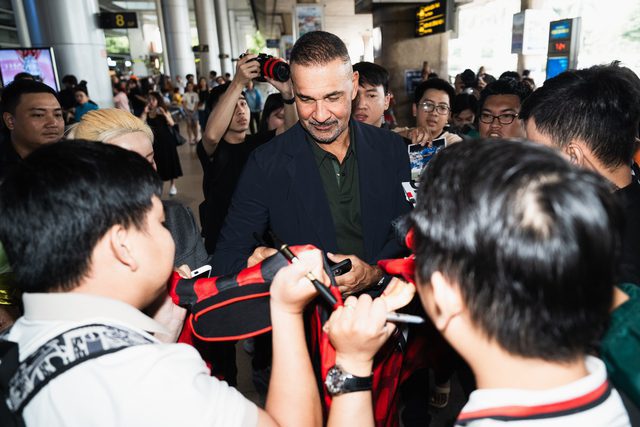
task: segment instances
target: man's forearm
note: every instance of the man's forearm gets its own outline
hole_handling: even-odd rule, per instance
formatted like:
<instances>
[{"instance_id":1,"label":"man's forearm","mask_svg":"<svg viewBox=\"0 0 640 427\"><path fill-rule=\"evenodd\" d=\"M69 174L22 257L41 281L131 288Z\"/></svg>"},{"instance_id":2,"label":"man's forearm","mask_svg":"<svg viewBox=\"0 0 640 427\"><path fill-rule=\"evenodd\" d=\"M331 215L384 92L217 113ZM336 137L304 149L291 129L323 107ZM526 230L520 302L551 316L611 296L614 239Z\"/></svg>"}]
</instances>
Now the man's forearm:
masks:
<instances>
[{"instance_id":1,"label":"man's forearm","mask_svg":"<svg viewBox=\"0 0 640 427\"><path fill-rule=\"evenodd\" d=\"M281 312L272 306L271 315L273 330L273 358L272 371L266 403L266 411L281 425L321 426L322 422L322 415L319 394L304 336L304 328L302 315Z\"/></svg>"}]
</instances>

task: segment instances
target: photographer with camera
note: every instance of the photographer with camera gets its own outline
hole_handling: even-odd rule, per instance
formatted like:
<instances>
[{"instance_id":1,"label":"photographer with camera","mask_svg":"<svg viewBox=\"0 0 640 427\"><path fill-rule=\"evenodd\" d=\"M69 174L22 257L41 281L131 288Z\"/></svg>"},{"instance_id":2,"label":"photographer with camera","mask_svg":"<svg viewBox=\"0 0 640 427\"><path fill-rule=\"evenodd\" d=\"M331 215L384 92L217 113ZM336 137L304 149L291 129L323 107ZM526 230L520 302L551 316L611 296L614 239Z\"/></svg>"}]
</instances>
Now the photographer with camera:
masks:
<instances>
[{"instance_id":1,"label":"photographer with camera","mask_svg":"<svg viewBox=\"0 0 640 427\"><path fill-rule=\"evenodd\" d=\"M258 55L244 54L238 59L235 76L231 82L214 87L210 92L206 110L210 111L202 140L197 146L197 153L204 172L203 183L204 200L199 209L202 231L206 249L210 255L214 251L220 230L223 224L238 180L249 155L255 148L271 140L277 134L275 130L249 135L250 111L245 95L244 90L252 80L262 78L278 89L285 101L285 120L284 131L297 122L297 115L293 102L293 93L290 80L280 81L271 78L261 71L262 63L257 60ZM233 343L203 344L196 343L204 357L212 362L212 373L233 385L236 381L235 348Z\"/></svg>"}]
</instances>

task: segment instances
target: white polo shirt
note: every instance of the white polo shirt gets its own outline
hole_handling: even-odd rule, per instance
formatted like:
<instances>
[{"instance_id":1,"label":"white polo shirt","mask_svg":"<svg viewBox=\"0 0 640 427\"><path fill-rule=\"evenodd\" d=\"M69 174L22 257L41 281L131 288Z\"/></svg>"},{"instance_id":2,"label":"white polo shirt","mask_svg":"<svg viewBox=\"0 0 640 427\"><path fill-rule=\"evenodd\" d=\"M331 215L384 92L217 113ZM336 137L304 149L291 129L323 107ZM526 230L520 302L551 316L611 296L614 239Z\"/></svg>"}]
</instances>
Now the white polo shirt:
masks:
<instances>
[{"instance_id":1,"label":"white polo shirt","mask_svg":"<svg viewBox=\"0 0 640 427\"><path fill-rule=\"evenodd\" d=\"M578 426L601 427L625 427L630 426L629 418L618 393L609 383L604 363L595 357L587 356L585 363L589 374L585 377L563 386L545 390L501 389L480 389L471 393L469 400L458 417L456 426L486 427L507 425L511 427L559 427Z\"/></svg>"},{"instance_id":2,"label":"white polo shirt","mask_svg":"<svg viewBox=\"0 0 640 427\"><path fill-rule=\"evenodd\" d=\"M128 328L152 339L155 343L134 346L84 362L63 373L46 385L24 409L23 416L27 426L67 427L106 426L257 426L257 407L245 398L235 389L209 375L209 371L195 348L184 344L161 344L147 332L164 332L164 327L126 303L102 297L77 293L50 293L46 294L23 294L25 313L12 327L8 339L19 344L21 361L47 341L65 331L83 325L98 323Z\"/></svg>"}]
</instances>

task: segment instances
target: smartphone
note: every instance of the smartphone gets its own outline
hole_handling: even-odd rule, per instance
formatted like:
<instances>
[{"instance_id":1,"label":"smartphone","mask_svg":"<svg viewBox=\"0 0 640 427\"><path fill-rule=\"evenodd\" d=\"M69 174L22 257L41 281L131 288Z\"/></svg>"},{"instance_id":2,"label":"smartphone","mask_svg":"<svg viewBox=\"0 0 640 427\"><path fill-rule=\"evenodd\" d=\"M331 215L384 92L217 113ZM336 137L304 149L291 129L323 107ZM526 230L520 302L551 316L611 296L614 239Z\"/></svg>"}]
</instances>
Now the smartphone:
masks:
<instances>
[{"instance_id":1,"label":"smartphone","mask_svg":"<svg viewBox=\"0 0 640 427\"><path fill-rule=\"evenodd\" d=\"M334 264L330 266L330 268L334 276L339 276L344 274L350 271L352 267L352 265L351 260L348 258L344 260Z\"/></svg>"},{"instance_id":2,"label":"smartphone","mask_svg":"<svg viewBox=\"0 0 640 427\"><path fill-rule=\"evenodd\" d=\"M210 277L212 267L210 266L212 265L204 265L200 267L191 271L192 278L193 278L202 274L207 273L207 277Z\"/></svg>"}]
</instances>

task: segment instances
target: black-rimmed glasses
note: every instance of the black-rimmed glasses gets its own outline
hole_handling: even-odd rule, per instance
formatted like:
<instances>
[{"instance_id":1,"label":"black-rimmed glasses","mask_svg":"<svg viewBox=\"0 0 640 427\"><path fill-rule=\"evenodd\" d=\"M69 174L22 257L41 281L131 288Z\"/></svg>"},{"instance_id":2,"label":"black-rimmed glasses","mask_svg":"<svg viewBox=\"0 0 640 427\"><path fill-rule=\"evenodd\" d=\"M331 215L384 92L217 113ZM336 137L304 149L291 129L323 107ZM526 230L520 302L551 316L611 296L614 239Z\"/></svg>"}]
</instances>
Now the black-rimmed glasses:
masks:
<instances>
[{"instance_id":1,"label":"black-rimmed glasses","mask_svg":"<svg viewBox=\"0 0 640 427\"><path fill-rule=\"evenodd\" d=\"M501 125L508 125L512 123L518 116L518 114L509 113L501 114L496 116L488 113L481 113L479 119L483 123L488 124L492 124L496 118Z\"/></svg>"},{"instance_id":2,"label":"black-rimmed glasses","mask_svg":"<svg viewBox=\"0 0 640 427\"><path fill-rule=\"evenodd\" d=\"M420 102L419 106L422 110L429 113L434 111L435 110L438 114L443 115L444 115L448 114L450 110L449 106L448 106L444 104L435 104L431 102L426 101L421 103Z\"/></svg>"}]
</instances>

